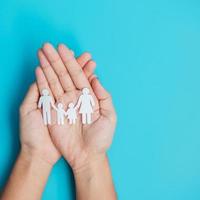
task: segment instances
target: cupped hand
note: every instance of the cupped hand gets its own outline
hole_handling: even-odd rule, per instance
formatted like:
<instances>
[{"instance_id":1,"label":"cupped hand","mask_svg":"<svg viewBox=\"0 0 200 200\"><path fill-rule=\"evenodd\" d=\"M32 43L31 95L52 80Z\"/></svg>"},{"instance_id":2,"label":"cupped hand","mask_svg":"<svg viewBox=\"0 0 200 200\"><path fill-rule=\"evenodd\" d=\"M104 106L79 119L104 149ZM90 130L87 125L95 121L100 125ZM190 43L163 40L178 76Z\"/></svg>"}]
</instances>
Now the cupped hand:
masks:
<instances>
[{"instance_id":1,"label":"cupped hand","mask_svg":"<svg viewBox=\"0 0 200 200\"><path fill-rule=\"evenodd\" d=\"M58 53L56 50L50 43L46 43L38 53L41 67L36 68L36 75L37 83L40 93L44 89L48 89L54 99L56 104L61 102L66 110L69 103L72 102L76 105L77 102L83 88L88 88L95 102L94 112L92 115L92 124L86 125L82 124L80 115L79 115L75 125L70 125L66 118L64 125L58 125L56 121L56 111L52 109L52 124L48 126L52 140L57 148L69 163L73 169L78 169L85 165L92 159L104 154L111 144L114 132L116 121L116 116L111 97L109 93L103 88L99 81L94 75L89 77L87 71L83 70L68 47L62 44L58 48ZM94 62L90 61L87 65L94 66Z\"/></svg>"},{"instance_id":2,"label":"cupped hand","mask_svg":"<svg viewBox=\"0 0 200 200\"><path fill-rule=\"evenodd\" d=\"M44 125L41 113L37 106L37 104L39 96L39 91L37 86L35 82L34 84L32 84L20 108L20 127L21 151L24 152L28 152L29 156L36 155L46 162L50 163L52 165L59 159L60 155L59 151L56 148L51 139L49 135L48 127Z\"/></svg>"},{"instance_id":3,"label":"cupped hand","mask_svg":"<svg viewBox=\"0 0 200 200\"><path fill-rule=\"evenodd\" d=\"M40 95L38 87L36 83L33 83L29 89L25 98L20 108L20 134L21 146L22 146L21 150L27 152L30 156L33 154L39 157L46 162L50 163L51 165L55 163L60 157L60 153L57 149L52 141L51 136L50 138L48 127L44 125L41 112L38 108L37 104L38 104L39 95ZM91 61L91 57L89 53L84 53L79 57L78 56L77 61L84 71L87 76L91 76L94 70L95 66Z\"/></svg>"}]
</instances>

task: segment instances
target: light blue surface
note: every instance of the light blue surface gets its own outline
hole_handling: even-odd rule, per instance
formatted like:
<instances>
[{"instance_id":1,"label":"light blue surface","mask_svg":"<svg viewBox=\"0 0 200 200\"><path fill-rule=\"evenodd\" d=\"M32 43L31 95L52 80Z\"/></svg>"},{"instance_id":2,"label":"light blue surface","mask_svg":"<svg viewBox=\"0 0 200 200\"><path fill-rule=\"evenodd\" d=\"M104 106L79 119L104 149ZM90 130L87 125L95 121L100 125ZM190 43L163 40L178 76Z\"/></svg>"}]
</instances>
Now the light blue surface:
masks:
<instances>
[{"instance_id":1,"label":"light blue surface","mask_svg":"<svg viewBox=\"0 0 200 200\"><path fill-rule=\"evenodd\" d=\"M46 41L52 42L56 45L60 42L65 42L75 51L77 55L86 50L91 52L98 65L97 74L112 94L118 114L118 125L114 141L109 153L110 161L117 192L120 200L200 200L200 194L200 1L196 0L101 0L72 0L52 1L42 0L1 0L0 13L0 92L1 96L0 101L0 186L3 187L19 149L18 128L18 107L29 85L34 79L34 69L37 64L36 50ZM62 159L53 169L43 196L43 200L56 199L65 200L74 198L74 187L73 178L69 168Z\"/></svg>"}]
</instances>

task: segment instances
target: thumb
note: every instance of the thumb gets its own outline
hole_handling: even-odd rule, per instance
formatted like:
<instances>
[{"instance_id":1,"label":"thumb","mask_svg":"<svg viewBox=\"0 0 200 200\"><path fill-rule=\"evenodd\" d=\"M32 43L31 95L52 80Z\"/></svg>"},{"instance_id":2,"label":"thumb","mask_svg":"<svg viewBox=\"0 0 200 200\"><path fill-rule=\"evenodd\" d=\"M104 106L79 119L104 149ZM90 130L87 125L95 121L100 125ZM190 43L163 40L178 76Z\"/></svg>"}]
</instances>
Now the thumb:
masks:
<instances>
[{"instance_id":1,"label":"thumb","mask_svg":"<svg viewBox=\"0 0 200 200\"><path fill-rule=\"evenodd\" d=\"M20 108L20 113L24 115L25 115L31 111L35 109L37 109L37 103L39 96L39 91L37 87L36 83L33 83L30 87L22 104Z\"/></svg>"},{"instance_id":2,"label":"thumb","mask_svg":"<svg viewBox=\"0 0 200 200\"><path fill-rule=\"evenodd\" d=\"M110 117L115 118L116 116L114 107L112 102L112 98L111 96L101 84L99 80L95 77L91 80L91 85L94 92L99 102L99 105L101 114L107 117Z\"/></svg>"}]
</instances>

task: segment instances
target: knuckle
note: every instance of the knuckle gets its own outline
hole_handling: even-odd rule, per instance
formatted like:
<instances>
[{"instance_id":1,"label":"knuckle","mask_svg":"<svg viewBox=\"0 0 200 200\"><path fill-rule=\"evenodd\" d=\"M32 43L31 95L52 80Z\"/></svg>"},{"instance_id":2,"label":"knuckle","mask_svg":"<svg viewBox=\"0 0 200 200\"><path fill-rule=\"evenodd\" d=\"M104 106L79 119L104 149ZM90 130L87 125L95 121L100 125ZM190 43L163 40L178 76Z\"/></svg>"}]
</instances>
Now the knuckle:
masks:
<instances>
[{"instance_id":1,"label":"knuckle","mask_svg":"<svg viewBox=\"0 0 200 200\"><path fill-rule=\"evenodd\" d=\"M59 82L55 79L49 79L49 85L50 83L51 87L55 87L58 83Z\"/></svg>"},{"instance_id":2,"label":"knuckle","mask_svg":"<svg viewBox=\"0 0 200 200\"><path fill-rule=\"evenodd\" d=\"M63 100L63 96L61 94L57 94L56 96L55 94L55 98L57 102L62 102Z\"/></svg>"},{"instance_id":3,"label":"knuckle","mask_svg":"<svg viewBox=\"0 0 200 200\"><path fill-rule=\"evenodd\" d=\"M68 75L67 71L63 69L64 70L59 70L58 73L59 78L62 78L67 76Z\"/></svg>"},{"instance_id":4,"label":"knuckle","mask_svg":"<svg viewBox=\"0 0 200 200\"><path fill-rule=\"evenodd\" d=\"M65 66L69 66L70 65L74 62L74 56L67 56L69 57L65 58L64 62L63 60Z\"/></svg>"},{"instance_id":5,"label":"knuckle","mask_svg":"<svg viewBox=\"0 0 200 200\"><path fill-rule=\"evenodd\" d=\"M78 69L73 71L73 76L75 77L79 77L83 72L81 68Z\"/></svg>"},{"instance_id":6,"label":"knuckle","mask_svg":"<svg viewBox=\"0 0 200 200\"><path fill-rule=\"evenodd\" d=\"M70 85L66 86L65 87L65 91L70 92L72 92L76 89L72 86L68 86Z\"/></svg>"},{"instance_id":7,"label":"knuckle","mask_svg":"<svg viewBox=\"0 0 200 200\"><path fill-rule=\"evenodd\" d=\"M55 64L56 64L61 61L60 57L59 56L55 56L55 58L54 58L50 61L52 65Z\"/></svg>"},{"instance_id":8,"label":"knuckle","mask_svg":"<svg viewBox=\"0 0 200 200\"><path fill-rule=\"evenodd\" d=\"M41 64L43 65L43 71L45 71L49 70L49 69L51 66L48 62L46 63Z\"/></svg>"}]
</instances>

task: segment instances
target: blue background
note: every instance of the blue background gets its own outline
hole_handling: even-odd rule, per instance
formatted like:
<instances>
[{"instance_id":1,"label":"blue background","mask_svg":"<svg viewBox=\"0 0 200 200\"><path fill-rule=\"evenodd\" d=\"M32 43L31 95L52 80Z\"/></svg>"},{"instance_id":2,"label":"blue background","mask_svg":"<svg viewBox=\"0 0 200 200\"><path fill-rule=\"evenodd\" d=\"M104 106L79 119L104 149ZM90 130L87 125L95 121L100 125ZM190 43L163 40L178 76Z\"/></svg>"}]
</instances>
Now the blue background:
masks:
<instances>
[{"instance_id":1,"label":"blue background","mask_svg":"<svg viewBox=\"0 0 200 200\"><path fill-rule=\"evenodd\" d=\"M118 115L118 124L113 144L109 152L110 162L117 192L120 200L128 200L132 199L143 200L186 200L190 199L195 200L200 199L200 58L200 1L196 0L93 0L59 0L55 1L45 0L0 0L0 11L0 107L0 185L2 189L19 151L18 122L18 108L30 83L34 80L34 69L38 63L36 51L44 42L49 41L56 45L60 42L68 44L78 55L86 50L91 52L97 64L97 75L112 94ZM73 177L69 168L64 160L60 160L54 168L49 179L42 199L74 199L74 188Z\"/></svg>"}]
</instances>

